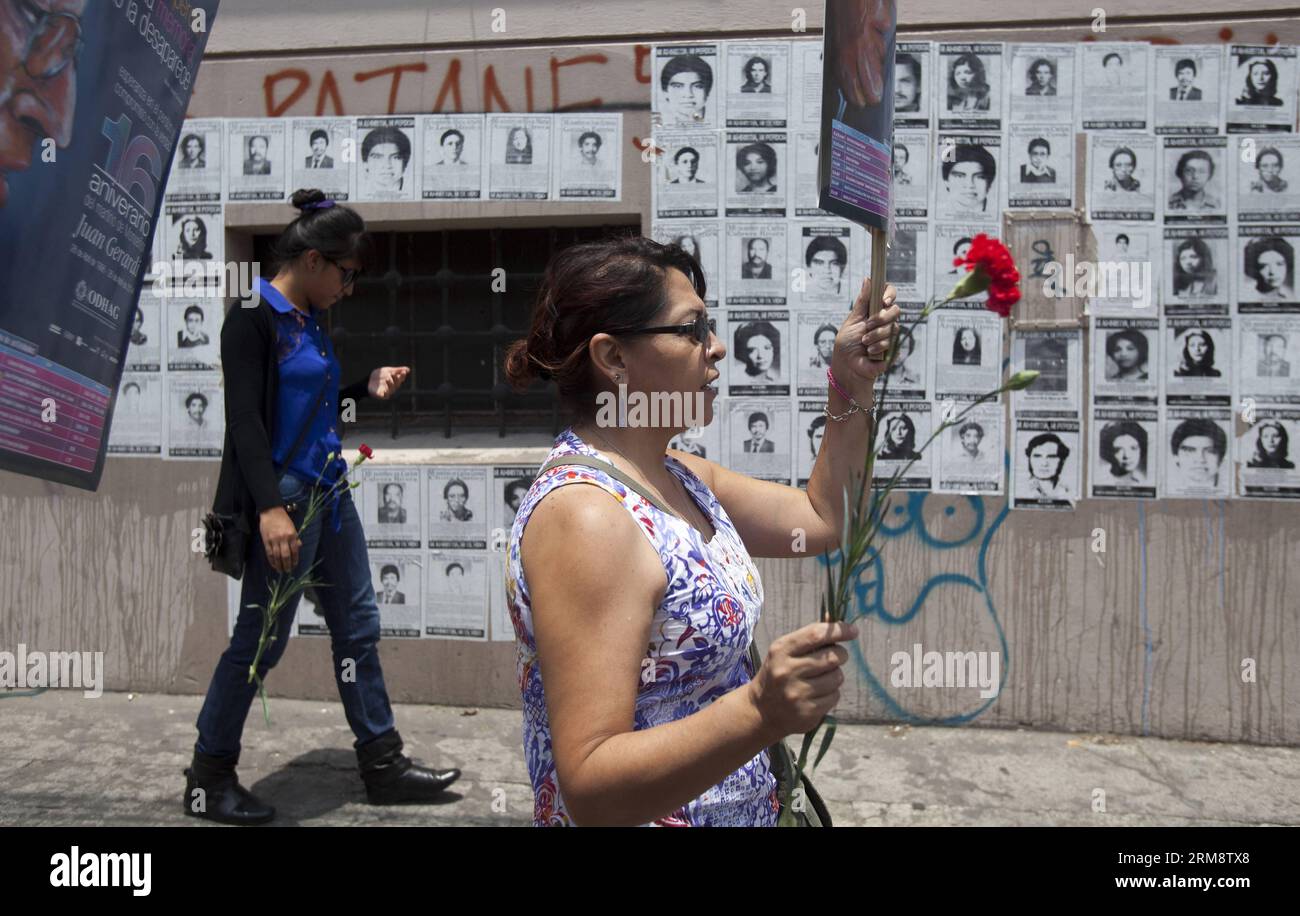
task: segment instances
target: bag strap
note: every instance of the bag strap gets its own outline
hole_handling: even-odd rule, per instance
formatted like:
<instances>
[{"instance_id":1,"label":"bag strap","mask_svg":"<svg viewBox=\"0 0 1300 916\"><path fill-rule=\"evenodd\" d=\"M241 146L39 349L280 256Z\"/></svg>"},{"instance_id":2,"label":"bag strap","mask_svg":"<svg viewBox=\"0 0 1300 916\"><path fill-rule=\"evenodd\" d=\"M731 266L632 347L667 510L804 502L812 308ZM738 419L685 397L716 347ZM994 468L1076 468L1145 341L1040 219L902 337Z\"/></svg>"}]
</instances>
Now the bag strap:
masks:
<instances>
[{"instance_id":1,"label":"bag strap","mask_svg":"<svg viewBox=\"0 0 1300 916\"><path fill-rule=\"evenodd\" d=\"M647 492L642 485L608 462L588 456L574 453L557 456L547 462L538 472L538 477L553 467L568 465L578 465L600 470L619 481L645 499L661 511L675 517L681 517L658 498Z\"/></svg>"}]
</instances>

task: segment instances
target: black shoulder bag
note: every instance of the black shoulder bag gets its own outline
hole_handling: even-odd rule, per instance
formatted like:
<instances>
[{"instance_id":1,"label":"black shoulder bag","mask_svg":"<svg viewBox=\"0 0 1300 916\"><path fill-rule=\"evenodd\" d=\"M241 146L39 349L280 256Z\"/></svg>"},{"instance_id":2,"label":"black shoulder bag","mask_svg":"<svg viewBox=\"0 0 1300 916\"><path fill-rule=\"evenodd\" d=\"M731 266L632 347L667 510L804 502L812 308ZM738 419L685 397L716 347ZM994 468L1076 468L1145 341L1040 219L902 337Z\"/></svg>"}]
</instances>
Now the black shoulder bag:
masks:
<instances>
[{"instance_id":1,"label":"black shoulder bag","mask_svg":"<svg viewBox=\"0 0 1300 916\"><path fill-rule=\"evenodd\" d=\"M566 454L550 460L538 471L537 478L553 467L568 465L579 465L603 471L643 497L661 511L674 516L678 514L648 492L637 482L609 463L586 455ZM806 772L800 774L800 787L802 791L802 803L793 812L798 826L811 827L832 827L832 821L829 812ZM769 748L769 766L778 783L779 794L783 799L794 781L795 759L783 740L779 740ZM749 659L755 677L762 663L755 643L751 641L749 648Z\"/></svg>"},{"instance_id":2,"label":"black shoulder bag","mask_svg":"<svg viewBox=\"0 0 1300 916\"><path fill-rule=\"evenodd\" d=\"M242 578L252 533L249 529L247 517L244 513L230 514L218 514L210 511L202 520L204 531L204 555L213 570L227 575L237 580ZM282 465L286 467L291 464L302 444L313 418L321 403L328 384L328 377L322 385L315 401Z\"/></svg>"}]
</instances>

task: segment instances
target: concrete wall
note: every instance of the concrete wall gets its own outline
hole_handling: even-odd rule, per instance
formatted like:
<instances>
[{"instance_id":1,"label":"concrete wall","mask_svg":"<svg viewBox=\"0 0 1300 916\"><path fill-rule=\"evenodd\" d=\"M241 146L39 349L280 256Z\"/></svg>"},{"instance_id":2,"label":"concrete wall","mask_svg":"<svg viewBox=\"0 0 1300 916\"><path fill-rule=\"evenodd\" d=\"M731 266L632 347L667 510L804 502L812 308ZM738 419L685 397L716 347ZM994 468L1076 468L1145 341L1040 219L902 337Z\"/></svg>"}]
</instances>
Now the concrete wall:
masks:
<instances>
[{"instance_id":1,"label":"concrete wall","mask_svg":"<svg viewBox=\"0 0 1300 916\"><path fill-rule=\"evenodd\" d=\"M859 610L868 615L839 714L845 719L938 720L1284 744L1300 744L1300 569L1295 507L1232 501L1082 502L1073 514L1008 513L1005 499L917 495L899 499L884 564L869 568L858 581ZM772 2L522 2L508 5L505 33L491 31L492 4L384 2L357 16L355 0L224 0L191 107L191 116L604 108L626 111L625 202L594 206L638 216L649 231L649 185L635 140L648 130L648 48L664 38L789 36L792 7ZM201 694L225 640L225 583L189 551L190 533L210 502L217 464L113 458L95 495L0 472L0 647L104 651L108 689ZM1074 41L1102 38L1185 42L1300 40L1300 18L1269 14L1284 4L1265 2L1248 17L1179 0L1141 0L1109 19L1104 36L1090 31L1092 4L1051 0L979 4L980 23L963 23L950 3L904 2L903 31L918 37ZM387 681L394 700L476 705L518 705L512 643L384 642ZM917 643L928 649L995 649L1002 653L1008 682L992 703L970 690L909 690L889 686L889 655ZM608 213L552 214L545 205L469 204L455 206L362 204L359 208L375 228L415 228L467 222L604 220ZM760 642L814 619L822 567L813 561L759 561L767 595ZM403 437L386 461L513 463L542 459L549 437L515 437L505 452L494 437L457 437L453 452L432 436ZM300 638L268 682L273 697L334 697L327 639ZM228 212L232 258L246 251L251 235L285 219L276 207L231 206ZM1240 672L1243 659L1255 659L1258 682L1243 683ZM808 29L820 29L821 3L808 7ZM1097 529L1105 533L1106 551L1094 553Z\"/></svg>"}]
</instances>

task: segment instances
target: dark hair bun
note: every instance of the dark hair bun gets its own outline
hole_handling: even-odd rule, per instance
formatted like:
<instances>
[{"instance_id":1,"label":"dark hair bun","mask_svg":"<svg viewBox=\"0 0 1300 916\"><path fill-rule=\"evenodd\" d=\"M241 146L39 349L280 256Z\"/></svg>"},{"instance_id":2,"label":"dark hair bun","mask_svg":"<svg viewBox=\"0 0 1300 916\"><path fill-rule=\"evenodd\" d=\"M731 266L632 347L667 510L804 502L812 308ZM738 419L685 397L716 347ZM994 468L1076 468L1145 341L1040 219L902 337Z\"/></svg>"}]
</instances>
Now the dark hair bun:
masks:
<instances>
[{"instance_id":1,"label":"dark hair bun","mask_svg":"<svg viewBox=\"0 0 1300 916\"><path fill-rule=\"evenodd\" d=\"M326 200L327 198L324 192L318 189L298 189L292 195L290 204L300 211L309 206Z\"/></svg>"}]
</instances>

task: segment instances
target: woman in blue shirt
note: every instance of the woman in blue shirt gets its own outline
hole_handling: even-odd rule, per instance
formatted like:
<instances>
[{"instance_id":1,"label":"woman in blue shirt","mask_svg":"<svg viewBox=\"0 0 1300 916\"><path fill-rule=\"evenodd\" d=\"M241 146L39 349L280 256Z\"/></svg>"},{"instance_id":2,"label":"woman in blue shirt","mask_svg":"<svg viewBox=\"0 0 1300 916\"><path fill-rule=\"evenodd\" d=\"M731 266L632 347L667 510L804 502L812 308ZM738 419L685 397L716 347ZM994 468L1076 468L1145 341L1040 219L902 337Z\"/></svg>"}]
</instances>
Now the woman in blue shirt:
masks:
<instances>
[{"instance_id":1,"label":"woman in blue shirt","mask_svg":"<svg viewBox=\"0 0 1300 916\"><path fill-rule=\"evenodd\" d=\"M430 770L403 755L378 659L380 622L363 529L346 483L308 527L301 524L312 486L328 488L347 473L338 430L343 409L361 397L390 398L410 374L408 367L384 367L340 391L338 361L319 319L323 312L351 293L370 246L362 217L316 190L298 190L291 200L300 213L282 232L273 250L279 270L270 282L258 278L255 294L228 312L221 335L227 430L214 511L242 517L250 533L239 612L231 642L218 663L197 722L198 735L183 802L186 813L236 825L270 821L275 811L240 785L235 774L244 723L257 689L247 676L256 652L271 581L285 572L299 574L317 560L316 576L328 585L315 591L331 633L335 676L369 799L374 804L431 801L460 776L458 769ZM297 603L296 598L279 613L275 633L258 666L263 679L283 654Z\"/></svg>"}]
</instances>

